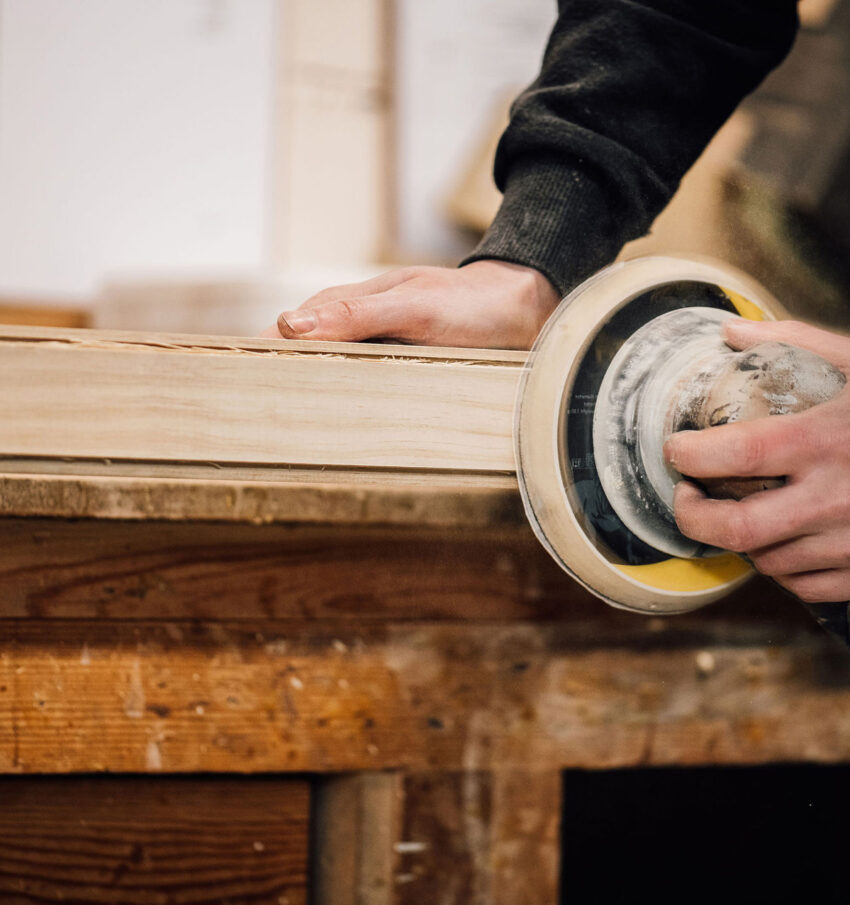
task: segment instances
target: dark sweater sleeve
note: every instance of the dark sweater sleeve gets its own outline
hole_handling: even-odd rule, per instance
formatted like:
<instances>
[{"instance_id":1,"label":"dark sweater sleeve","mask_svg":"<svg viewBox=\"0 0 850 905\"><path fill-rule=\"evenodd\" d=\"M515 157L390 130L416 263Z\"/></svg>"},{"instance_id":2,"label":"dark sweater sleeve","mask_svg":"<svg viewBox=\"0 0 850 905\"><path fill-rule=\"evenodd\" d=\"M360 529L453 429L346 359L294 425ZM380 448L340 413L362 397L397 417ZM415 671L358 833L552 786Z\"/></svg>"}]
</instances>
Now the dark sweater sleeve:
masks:
<instances>
[{"instance_id":1,"label":"dark sweater sleeve","mask_svg":"<svg viewBox=\"0 0 850 905\"><path fill-rule=\"evenodd\" d=\"M510 123L499 143L495 162L495 180L504 195L498 215L473 254L461 263L493 258L536 267L563 293L612 260L625 242L643 235L671 197L684 174L737 105L789 51L798 25L796 1L784 0L559 0L559 15L545 53L540 76L513 104Z\"/></svg>"}]
</instances>

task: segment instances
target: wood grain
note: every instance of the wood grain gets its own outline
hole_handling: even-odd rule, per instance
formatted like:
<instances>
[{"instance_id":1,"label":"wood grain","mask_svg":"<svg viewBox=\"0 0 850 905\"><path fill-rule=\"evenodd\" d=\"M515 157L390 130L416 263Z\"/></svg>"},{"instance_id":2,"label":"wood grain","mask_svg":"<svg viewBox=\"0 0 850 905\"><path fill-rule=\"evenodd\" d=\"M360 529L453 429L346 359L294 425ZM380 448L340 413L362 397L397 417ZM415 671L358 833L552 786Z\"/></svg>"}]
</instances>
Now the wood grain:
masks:
<instances>
[{"instance_id":1,"label":"wood grain","mask_svg":"<svg viewBox=\"0 0 850 905\"><path fill-rule=\"evenodd\" d=\"M465 770L461 772L417 773L404 776L403 795L402 840L396 847L399 852L395 902L399 905L418 905L424 901L444 905L515 905L520 902L557 905L559 885L561 798L561 777L559 772Z\"/></svg>"},{"instance_id":2,"label":"wood grain","mask_svg":"<svg viewBox=\"0 0 850 905\"><path fill-rule=\"evenodd\" d=\"M597 619L580 618L555 624L320 623L268 620L234 623L4 620L0 648L0 772L342 771L367 769L458 770L595 768L661 765L764 763L777 760L840 761L850 759L850 666L845 651L812 630L801 612L783 626L764 620L739 623L728 616L653 621L602 608Z\"/></svg>"},{"instance_id":3,"label":"wood grain","mask_svg":"<svg viewBox=\"0 0 850 905\"><path fill-rule=\"evenodd\" d=\"M603 607L558 570L522 523L515 529L466 531L454 528L348 527L222 525L218 524L0 519L0 617L75 618L315 619L356 622L366 619L400 620L423 619L542 619L562 613L565 605Z\"/></svg>"},{"instance_id":4,"label":"wood grain","mask_svg":"<svg viewBox=\"0 0 850 905\"><path fill-rule=\"evenodd\" d=\"M313 812L313 846L314 881L312 891L312 905L393 905L396 901L396 867L398 862L403 776L397 773L385 771L338 775L325 778L316 784Z\"/></svg>"},{"instance_id":5,"label":"wood grain","mask_svg":"<svg viewBox=\"0 0 850 905\"><path fill-rule=\"evenodd\" d=\"M386 346L379 352L321 344L314 351L295 343L251 341L229 346L226 339L197 337L192 342L162 334L127 334L124 340L94 331L43 331L6 328L0 336L0 454L8 456L73 457L157 461L324 466L505 472L514 469L511 433L513 404L520 370L516 359L462 352Z\"/></svg>"},{"instance_id":6,"label":"wood grain","mask_svg":"<svg viewBox=\"0 0 850 905\"><path fill-rule=\"evenodd\" d=\"M540 905L556 905L558 898L559 831L561 815L561 774L557 771L539 772L523 770L490 771L472 770L413 773L372 772L329 777L317 783L314 808L315 882L312 892L315 905L514 905L525 900Z\"/></svg>"},{"instance_id":7,"label":"wood grain","mask_svg":"<svg viewBox=\"0 0 850 905\"><path fill-rule=\"evenodd\" d=\"M241 905L305 905L307 898L309 783L296 779L154 778L7 778L0 779L0 898L5 905L34 905L46 902L116 905Z\"/></svg>"}]
</instances>

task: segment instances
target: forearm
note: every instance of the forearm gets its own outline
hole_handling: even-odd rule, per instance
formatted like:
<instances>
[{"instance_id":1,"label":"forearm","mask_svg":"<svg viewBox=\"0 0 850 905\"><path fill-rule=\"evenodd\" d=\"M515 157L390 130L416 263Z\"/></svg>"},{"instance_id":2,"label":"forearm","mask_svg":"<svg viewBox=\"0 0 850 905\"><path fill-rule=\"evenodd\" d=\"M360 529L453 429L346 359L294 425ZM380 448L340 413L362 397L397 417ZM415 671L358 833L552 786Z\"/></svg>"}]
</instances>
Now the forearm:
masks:
<instances>
[{"instance_id":1,"label":"forearm","mask_svg":"<svg viewBox=\"0 0 850 905\"><path fill-rule=\"evenodd\" d=\"M478 248L464 263L486 257L534 266L563 293L613 259L624 243L645 233L705 145L738 104L789 51L797 26L796 2L787 0L560 0L558 20L547 47L540 76L514 103L510 124L498 145L494 176L505 197L498 216Z\"/></svg>"}]
</instances>

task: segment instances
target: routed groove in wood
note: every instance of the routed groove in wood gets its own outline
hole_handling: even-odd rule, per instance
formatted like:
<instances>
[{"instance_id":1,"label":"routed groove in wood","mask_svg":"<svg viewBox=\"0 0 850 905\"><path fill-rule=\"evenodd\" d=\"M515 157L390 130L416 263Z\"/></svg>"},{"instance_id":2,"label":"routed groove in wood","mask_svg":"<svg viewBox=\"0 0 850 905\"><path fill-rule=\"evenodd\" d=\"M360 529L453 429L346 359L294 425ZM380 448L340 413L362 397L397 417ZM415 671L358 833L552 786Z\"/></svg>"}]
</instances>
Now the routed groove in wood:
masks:
<instances>
[{"instance_id":1,"label":"routed groove in wood","mask_svg":"<svg viewBox=\"0 0 850 905\"><path fill-rule=\"evenodd\" d=\"M6 905L42 905L47 901L119 905L307 905L309 790L308 782L295 778L63 777L15 778L0 778L0 900Z\"/></svg>"},{"instance_id":2,"label":"routed groove in wood","mask_svg":"<svg viewBox=\"0 0 850 905\"><path fill-rule=\"evenodd\" d=\"M488 472L513 471L512 412L522 357L506 353L371 346L293 343L147 334L104 334L93 331L4 328L0 341L0 455L257 464L403 468Z\"/></svg>"}]
</instances>

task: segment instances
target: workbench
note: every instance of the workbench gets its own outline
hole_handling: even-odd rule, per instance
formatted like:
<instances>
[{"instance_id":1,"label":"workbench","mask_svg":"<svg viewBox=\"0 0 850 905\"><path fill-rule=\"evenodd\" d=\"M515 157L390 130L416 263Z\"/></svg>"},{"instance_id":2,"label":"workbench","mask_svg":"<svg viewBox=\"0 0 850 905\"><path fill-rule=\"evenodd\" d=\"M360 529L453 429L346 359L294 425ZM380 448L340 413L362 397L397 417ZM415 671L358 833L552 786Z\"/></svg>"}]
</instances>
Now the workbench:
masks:
<instances>
[{"instance_id":1,"label":"workbench","mask_svg":"<svg viewBox=\"0 0 850 905\"><path fill-rule=\"evenodd\" d=\"M59 474L27 473L25 463L8 462L0 480L0 770L0 899L5 902L244 902L351 905L557 903L559 878L562 770L584 768L850 760L850 657L812 624L803 609L764 582L752 582L732 598L686 616L648 618L614 610L585 592L551 562L526 525L513 478L494 476L466 488L445 477L350 480L344 473L238 480L225 469L198 465L175 478L85 473L85 466L68 463Z\"/></svg>"}]
</instances>

